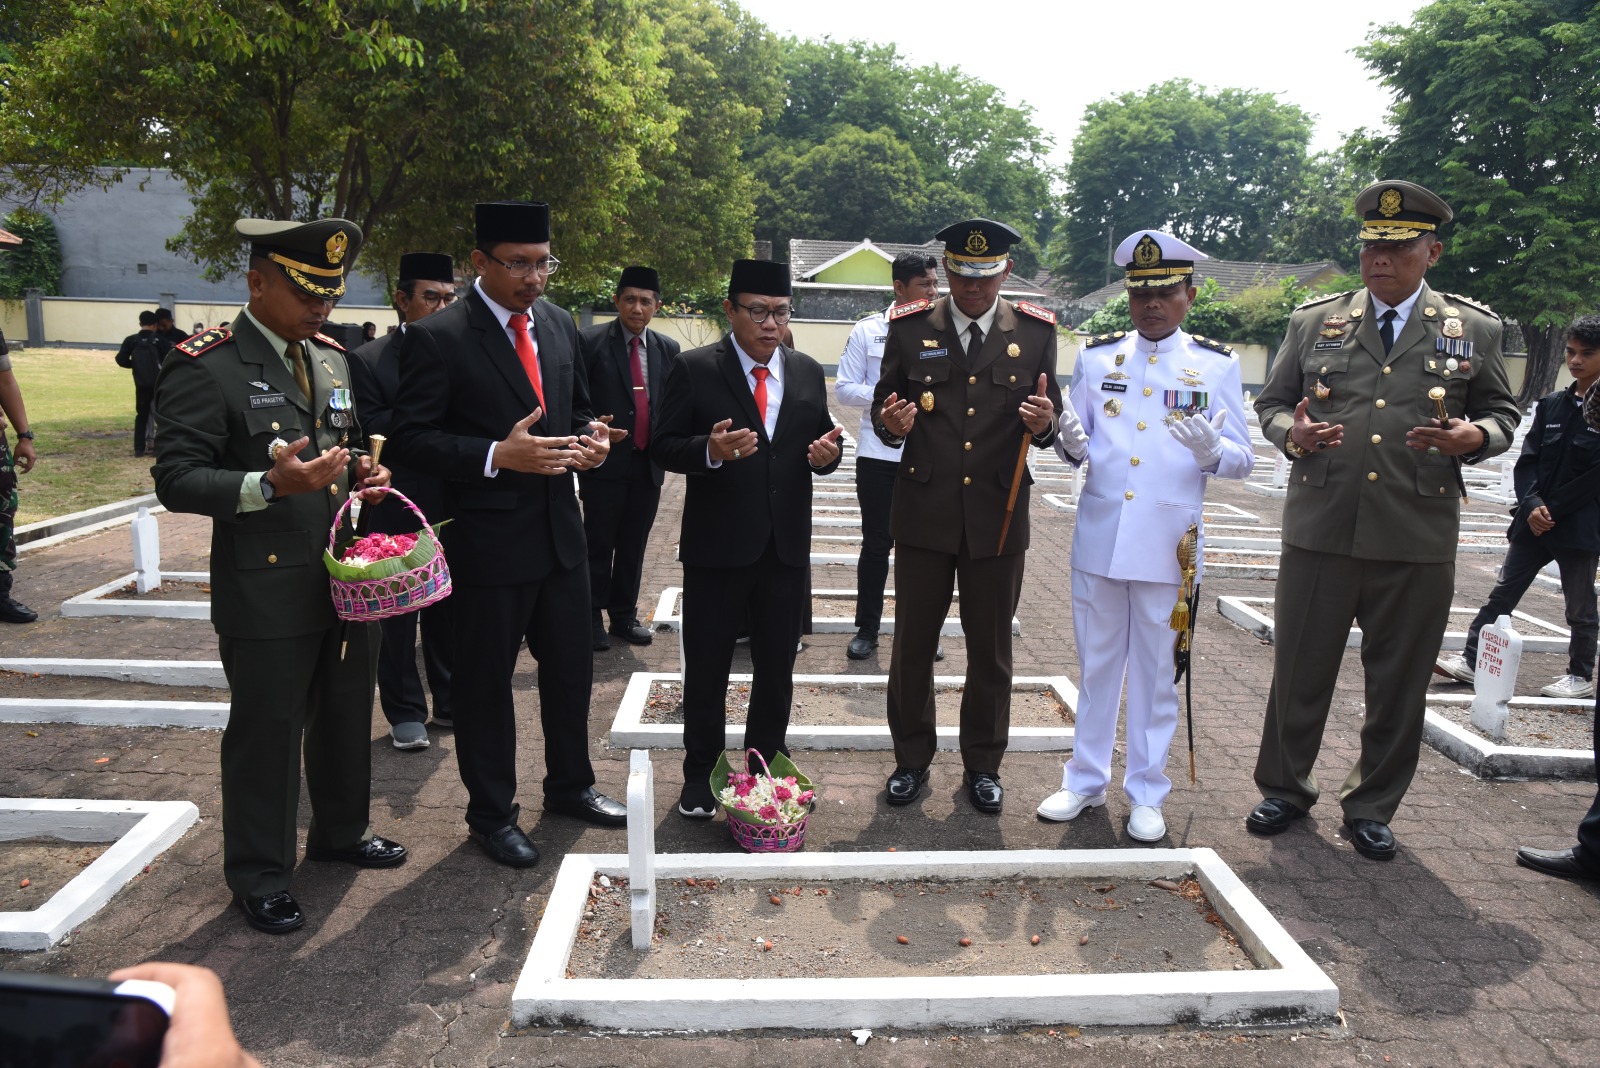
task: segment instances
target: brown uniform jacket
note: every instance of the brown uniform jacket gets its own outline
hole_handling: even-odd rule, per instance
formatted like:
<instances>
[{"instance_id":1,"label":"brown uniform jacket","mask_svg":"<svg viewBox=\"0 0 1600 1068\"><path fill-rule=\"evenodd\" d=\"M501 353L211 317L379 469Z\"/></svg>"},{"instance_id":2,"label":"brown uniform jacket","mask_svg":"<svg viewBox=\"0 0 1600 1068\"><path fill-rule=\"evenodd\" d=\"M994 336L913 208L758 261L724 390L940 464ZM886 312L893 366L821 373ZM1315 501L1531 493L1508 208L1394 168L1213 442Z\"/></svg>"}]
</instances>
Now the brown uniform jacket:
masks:
<instances>
[{"instance_id":1,"label":"brown uniform jacket","mask_svg":"<svg viewBox=\"0 0 1600 1068\"><path fill-rule=\"evenodd\" d=\"M896 443L880 422L882 406L891 393L920 404L897 470L890 529L897 543L955 555L964 537L973 558L995 557L1022 438L1027 432L1017 410L1036 387L1041 372L1048 377L1047 393L1059 412L1063 404L1056 376L1056 334L1054 324L1002 298L993 324L976 359L969 362L948 310L950 297L942 297L923 310L892 317L872 407L874 425L885 442ZM1029 543L1028 502L1032 476L1025 467L1004 551L1007 556L1025 551ZM1054 426L1031 443L1044 449L1054 443Z\"/></svg>"},{"instance_id":2,"label":"brown uniform jacket","mask_svg":"<svg viewBox=\"0 0 1600 1068\"><path fill-rule=\"evenodd\" d=\"M1368 559L1424 563L1448 562L1455 559L1462 495L1457 458L1414 450L1406 446L1406 432L1435 416L1429 389L1443 387L1448 415L1472 421L1488 434L1487 448L1473 459L1480 461L1508 449L1520 416L1509 385L1501 351L1502 324L1491 310L1457 296L1435 292L1425 283L1389 355L1385 357L1373 306L1365 288L1308 303L1297 308L1255 407L1264 436L1283 450L1300 400L1308 397L1310 419L1344 426L1341 446L1313 452L1292 463L1283 517L1283 542L1304 549ZM1457 357L1454 371L1436 344L1452 321L1460 323L1461 341L1471 343L1471 357Z\"/></svg>"}]
</instances>

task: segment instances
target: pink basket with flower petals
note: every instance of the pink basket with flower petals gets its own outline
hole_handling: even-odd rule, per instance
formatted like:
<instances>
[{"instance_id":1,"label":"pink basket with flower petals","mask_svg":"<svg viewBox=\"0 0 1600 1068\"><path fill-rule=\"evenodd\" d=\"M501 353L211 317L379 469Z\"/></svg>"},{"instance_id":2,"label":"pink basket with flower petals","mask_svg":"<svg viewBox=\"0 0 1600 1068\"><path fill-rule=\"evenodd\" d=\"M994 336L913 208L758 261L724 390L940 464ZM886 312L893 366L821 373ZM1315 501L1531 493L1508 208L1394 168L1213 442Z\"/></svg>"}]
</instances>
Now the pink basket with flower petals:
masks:
<instances>
[{"instance_id":1,"label":"pink basket with flower petals","mask_svg":"<svg viewBox=\"0 0 1600 1068\"><path fill-rule=\"evenodd\" d=\"M793 823L766 823L751 814L722 803L730 832L737 843L748 852L792 852L802 848L810 812ZM779 765L778 775L793 774L798 789L811 790L814 786L784 754L775 754L773 763ZM720 757L711 777L714 796L719 796L732 770L725 751ZM777 777L756 748L749 748L745 754L758 760L768 778Z\"/></svg>"},{"instance_id":2,"label":"pink basket with flower petals","mask_svg":"<svg viewBox=\"0 0 1600 1068\"><path fill-rule=\"evenodd\" d=\"M397 489L385 486L385 491L394 495L414 513L422 524L414 547L403 556L378 560L364 566L346 564L333 554L340 527L355 497L347 498L334 520L323 562L330 573L332 599L336 614L341 620L369 622L417 611L448 596L452 587L450 573L434 527L412 501Z\"/></svg>"}]
</instances>

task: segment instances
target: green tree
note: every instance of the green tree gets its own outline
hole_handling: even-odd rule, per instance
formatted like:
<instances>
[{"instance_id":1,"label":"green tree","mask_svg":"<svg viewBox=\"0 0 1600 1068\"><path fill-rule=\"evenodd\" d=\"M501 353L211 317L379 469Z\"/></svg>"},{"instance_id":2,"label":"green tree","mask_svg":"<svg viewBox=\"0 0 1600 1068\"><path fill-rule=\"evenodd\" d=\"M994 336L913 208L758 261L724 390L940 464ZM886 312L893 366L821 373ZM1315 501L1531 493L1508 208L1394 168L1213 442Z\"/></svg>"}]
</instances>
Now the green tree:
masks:
<instances>
[{"instance_id":1,"label":"green tree","mask_svg":"<svg viewBox=\"0 0 1600 1068\"><path fill-rule=\"evenodd\" d=\"M1239 323L1232 307L1222 298L1220 285L1214 279L1205 279L1197 289L1196 298L1180 327L1186 332L1225 341L1237 340ZM1129 313L1129 301L1127 293L1123 292L1096 311L1093 315L1078 326L1078 331L1095 334L1117 331L1131 332L1135 329Z\"/></svg>"},{"instance_id":2,"label":"green tree","mask_svg":"<svg viewBox=\"0 0 1600 1068\"><path fill-rule=\"evenodd\" d=\"M1312 127L1311 118L1297 106L1282 103L1270 94L1225 88L1212 92L1183 79L1091 103L1074 142L1066 176L1065 219L1056 232L1051 260L1055 271L1086 291L1107 283L1111 248L1129 233L1142 228L1163 228L1213 256L1233 260L1265 260L1272 250L1272 235L1300 181Z\"/></svg>"},{"instance_id":3,"label":"green tree","mask_svg":"<svg viewBox=\"0 0 1600 1068\"><path fill-rule=\"evenodd\" d=\"M926 241L922 168L912 148L886 128L868 132L848 125L800 155L776 155L783 163L767 172L768 192L758 203L775 233L806 238L852 240L870 236L881 241Z\"/></svg>"},{"instance_id":4,"label":"green tree","mask_svg":"<svg viewBox=\"0 0 1600 1068\"><path fill-rule=\"evenodd\" d=\"M22 240L23 244L18 248L0 250L0 299L20 300L28 289L39 289L43 295L59 295L61 291L61 257L59 241L54 223L49 215L26 208L18 208L0 220L0 226Z\"/></svg>"},{"instance_id":5,"label":"green tree","mask_svg":"<svg viewBox=\"0 0 1600 1068\"><path fill-rule=\"evenodd\" d=\"M1349 150L1317 153L1307 160L1294 193L1288 200L1281 217L1272 229L1270 250L1264 259L1278 263L1305 263L1330 260L1350 268L1356 267L1359 257L1359 220L1354 211L1354 199L1376 177L1355 163Z\"/></svg>"},{"instance_id":6,"label":"green tree","mask_svg":"<svg viewBox=\"0 0 1600 1068\"><path fill-rule=\"evenodd\" d=\"M1422 182L1453 206L1456 220L1446 229L1446 254L1429 273L1430 284L1485 300L1521 325L1528 348L1528 369L1519 399L1524 404L1552 390L1559 367L1561 330L1574 315L1600 304L1600 275L1593 262L1600 241L1600 123L1600 7L1587 0L1439 0L1417 11L1410 25L1382 26L1357 52L1396 96L1389 117L1394 136L1364 133L1360 143L1374 173Z\"/></svg>"},{"instance_id":7,"label":"green tree","mask_svg":"<svg viewBox=\"0 0 1600 1068\"><path fill-rule=\"evenodd\" d=\"M1247 288L1226 303L1236 326L1235 331L1225 340L1243 343L1261 344L1275 349L1285 336L1291 314L1295 308L1307 298L1309 291L1291 278L1285 278L1276 283L1265 283Z\"/></svg>"}]
</instances>

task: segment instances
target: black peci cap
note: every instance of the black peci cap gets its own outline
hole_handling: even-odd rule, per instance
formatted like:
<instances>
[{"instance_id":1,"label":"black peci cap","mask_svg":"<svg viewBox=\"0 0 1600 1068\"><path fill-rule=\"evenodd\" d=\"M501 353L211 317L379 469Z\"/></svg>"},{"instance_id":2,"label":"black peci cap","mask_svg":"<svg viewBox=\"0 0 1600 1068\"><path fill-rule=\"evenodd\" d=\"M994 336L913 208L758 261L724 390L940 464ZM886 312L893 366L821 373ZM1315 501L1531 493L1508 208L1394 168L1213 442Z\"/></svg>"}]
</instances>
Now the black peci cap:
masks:
<instances>
[{"instance_id":1,"label":"black peci cap","mask_svg":"<svg viewBox=\"0 0 1600 1068\"><path fill-rule=\"evenodd\" d=\"M788 263L779 261L741 259L734 262L730 276L728 294L730 299L737 293L778 297L792 297L792 285Z\"/></svg>"},{"instance_id":2,"label":"black peci cap","mask_svg":"<svg viewBox=\"0 0 1600 1068\"><path fill-rule=\"evenodd\" d=\"M399 262L398 279L402 281L432 281L450 283L456 281L452 257L447 254L428 252L413 252L402 255Z\"/></svg>"},{"instance_id":3,"label":"black peci cap","mask_svg":"<svg viewBox=\"0 0 1600 1068\"><path fill-rule=\"evenodd\" d=\"M548 204L541 202L513 201L481 202L475 205L475 238L480 247L502 243L533 244L550 242L550 216Z\"/></svg>"},{"instance_id":4,"label":"black peci cap","mask_svg":"<svg viewBox=\"0 0 1600 1068\"><path fill-rule=\"evenodd\" d=\"M652 291L659 295L661 291L658 272L652 268L644 266L625 266L622 271L617 286L618 293L625 288L635 288Z\"/></svg>"}]
</instances>

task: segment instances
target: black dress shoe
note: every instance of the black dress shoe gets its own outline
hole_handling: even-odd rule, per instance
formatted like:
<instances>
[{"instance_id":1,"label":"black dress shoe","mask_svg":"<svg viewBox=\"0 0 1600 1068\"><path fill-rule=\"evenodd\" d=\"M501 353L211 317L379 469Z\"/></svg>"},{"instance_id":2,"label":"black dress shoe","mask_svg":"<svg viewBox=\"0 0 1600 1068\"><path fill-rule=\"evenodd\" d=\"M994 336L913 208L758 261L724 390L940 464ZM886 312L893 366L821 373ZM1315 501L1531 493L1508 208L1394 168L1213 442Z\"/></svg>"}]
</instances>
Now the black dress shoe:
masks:
<instances>
[{"instance_id":1,"label":"black dress shoe","mask_svg":"<svg viewBox=\"0 0 1600 1068\"><path fill-rule=\"evenodd\" d=\"M609 827L626 827L627 813L625 805L598 792L593 786L575 796L567 798L546 798L543 807L547 811L569 816L600 826Z\"/></svg>"},{"instance_id":2,"label":"black dress shoe","mask_svg":"<svg viewBox=\"0 0 1600 1068\"><path fill-rule=\"evenodd\" d=\"M0 622L19 624L31 623L38 619L37 612L17 601L9 595L0 595Z\"/></svg>"},{"instance_id":3,"label":"black dress shoe","mask_svg":"<svg viewBox=\"0 0 1600 1068\"><path fill-rule=\"evenodd\" d=\"M847 649L847 659L858 661L868 659L878 646L876 635L867 635L859 632L849 643Z\"/></svg>"},{"instance_id":4,"label":"black dress shoe","mask_svg":"<svg viewBox=\"0 0 1600 1068\"><path fill-rule=\"evenodd\" d=\"M653 636L650 630L635 619L627 622L620 623L613 621L610 630L610 634L620 638L632 645L645 646L653 643Z\"/></svg>"},{"instance_id":5,"label":"black dress shoe","mask_svg":"<svg viewBox=\"0 0 1600 1068\"><path fill-rule=\"evenodd\" d=\"M284 934L304 926L305 916L293 897L286 890L259 896L235 896L235 902L244 914L250 926L260 931L271 934Z\"/></svg>"},{"instance_id":6,"label":"black dress shoe","mask_svg":"<svg viewBox=\"0 0 1600 1068\"><path fill-rule=\"evenodd\" d=\"M599 616L595 616L591 623L592 645L593 651L604 651L610 649L610 641L602 621Z\"/></svg>"},{"instance_id":7,"label":"black dress shoe","mask_svg":"<svg viewBox=\"0 0 1600 1068\"><path fill-rule=\"evenodd\" d=\"M886 799L890 805L904 805L915 801L928 782L930 773L929 768L925 767L918 769L897 767L886 782Z\"/></svg>"},{"instance_id":8,"label":"black dress shoe","mask_svg":"<svg viewBox=\"0 0 1600 1068\"><path fill-rule=\"evenodd\" d=\"M945 658L945 652L942 647L942 643L936 646L934 660L942 662Z\"/></svg>"},{"instance_id":9,"label":"black dress shoe","mask_svg":"<svg viewBox=\"0 0 1600 1068\"><path fill-rule=\"evenodd\" d=\"M490 858L503 865L518 868L534 867L540 857L539 850L519 827L514 824L488 833L470 830L469 836Z\"/></svg>"},{"instance_id":10,"label":"black dress shoe","mask_svg":"<svg viewBox=\"0 0 1600 1068\"><path fill-rule=\"evenodd\" d=\"M1574 849L1552 850L1543 850L1526 847L1517 849L1516 860L1519 865L1554 877L1579 880L1600 881L1600 869L1591 867L1578 857Z\"/></svg>"},{"instance_id":11,"label":"black dress shoe","mask_svg":"<svg viewBox=\"0 0 1600 1068\"><path fill-rule=\"evenodd\" d=\"M1395 838L1387 825L1373 820L1346 817L1344 823L1349 832L1350 841L1358 853L1370 859L1383 861L1392 860L1397 850Z\"/></svg>"},{"instance_id":12,"label":"black dress shoe","mask_svg":"<svg viewBox=\"0 0 1600 1068\"><path fill-rule=\"evenodd\" d=\"M980 813L997 814L1003 810L1003 790L997 776L993 773L968 771L967 775L969 795L973 805Z\"/></svg>"},{"instance_id":13,"label":"black dress shoe","mask_svg":"<svg viewBox=\"0 0 1600 1068\"><path fill-rule=\"evenodd\" d=\"M406 861L408 854L407 847L373 834L372 837L350 848L336 849L307 846L306 859L316 861L339 861L365 868L386 868L399 866Z\"/></svg>"},{"instance_id":14,"label":"black dress shoe","mask_svg":"<svg viewBox=\"0 0 1600 1068\"><path fill-rule=\"evenodd\" d=\"M1275 835L1287 829L1294 820L1305 817L1308 813L1282 798L1266 798L1253 809L1245 821L1247 830L1256 834L1266 836Z\"/></svg>"}]
</instances>

